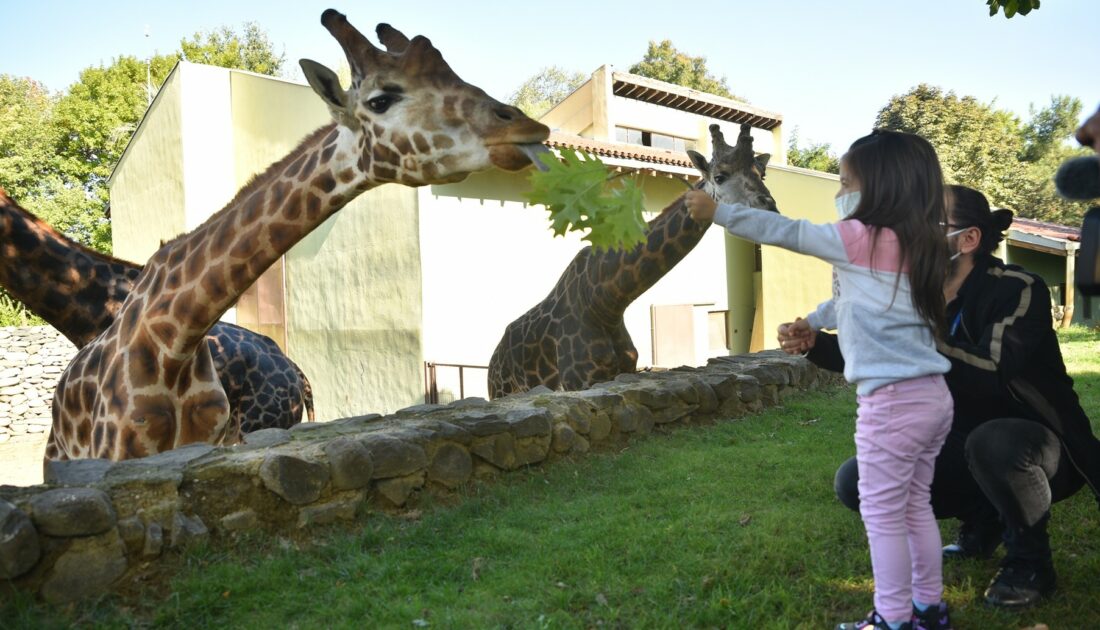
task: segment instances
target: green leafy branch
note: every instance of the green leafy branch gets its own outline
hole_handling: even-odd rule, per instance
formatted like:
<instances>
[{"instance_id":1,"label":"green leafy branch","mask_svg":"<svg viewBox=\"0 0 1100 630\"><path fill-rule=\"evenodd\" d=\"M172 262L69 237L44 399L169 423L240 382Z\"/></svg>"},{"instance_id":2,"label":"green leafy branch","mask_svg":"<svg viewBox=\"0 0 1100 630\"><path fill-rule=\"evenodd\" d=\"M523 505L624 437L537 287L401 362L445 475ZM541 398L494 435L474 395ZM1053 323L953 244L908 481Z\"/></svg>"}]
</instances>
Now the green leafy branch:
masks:
<instances>
[{"instance_id":1,"label":"green leafy branch","mask_svg":"<svg viewBox=\"0 0 1100 630\"><path fill-rule=\"evenodd\" d=\"M987 4L990 8L989 13L990 17L995 16L999 10L1003 9L1005 18L1012 18L1015 14L1026 15L1033 9L1039 9L1040 5L1040 0L987 0Z\"/></svg>"},{"instance_id":2,"label":"green leafy branch","mask_svg":"<svg viewBox=\"0 0 1100 630\"><path fill-rule=\"evenodd\" d=\"M621 174L610 175L608 167L595 156L579 153L572 149L562 148L560 158L552 153L543 153L538 156L548 169L533 171L530 177L531 190L525 195L530 203L546 206L550 214L551 226L555 236L562 236L568 231L589 230L583 239L589 241L595 250L621 249L629 250L644 242L646 237L646 224L642 216L643 193L633 180L621 179Z\"/></svg>"}]
</instances>

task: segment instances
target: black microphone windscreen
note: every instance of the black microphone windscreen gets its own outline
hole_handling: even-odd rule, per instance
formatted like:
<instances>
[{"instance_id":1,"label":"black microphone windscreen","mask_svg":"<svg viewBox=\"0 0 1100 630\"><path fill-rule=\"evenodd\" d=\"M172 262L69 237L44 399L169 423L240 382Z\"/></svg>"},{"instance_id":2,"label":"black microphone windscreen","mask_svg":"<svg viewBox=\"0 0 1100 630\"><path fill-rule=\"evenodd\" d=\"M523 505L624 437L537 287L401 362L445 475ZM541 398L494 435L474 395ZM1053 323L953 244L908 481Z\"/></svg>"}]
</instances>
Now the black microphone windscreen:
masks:
<instances>
[{"instance_id":1,"label":"black microphone windscreen","mask_svg":"<svg viewBox=\"0 0 1100 630\"><path fill-rule=\"evenodd\" d=\"M1054 178L1055 185L1059 194L1068 199L1075 200L1089 200L1100 197L1100 156L1084 156L1068 160L1061 165Z\"/></svg>"}]
</instances>

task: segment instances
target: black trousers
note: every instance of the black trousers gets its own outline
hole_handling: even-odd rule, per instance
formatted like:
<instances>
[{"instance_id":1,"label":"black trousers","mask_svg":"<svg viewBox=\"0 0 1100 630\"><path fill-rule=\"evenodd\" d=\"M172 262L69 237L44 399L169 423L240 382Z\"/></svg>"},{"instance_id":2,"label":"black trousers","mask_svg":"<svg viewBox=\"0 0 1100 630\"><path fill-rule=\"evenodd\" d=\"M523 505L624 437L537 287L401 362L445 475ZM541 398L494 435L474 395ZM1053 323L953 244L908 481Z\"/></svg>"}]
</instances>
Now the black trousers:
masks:
<instances>
[{"instance_id":1,"label":"black trousers","mask_svg":"<svg viewBox=\"0 0 1100 630\"><path fill-rule=\"evenodd\" d=\"M1050 552L1046 532L1046 523L1051 505L1073 495L1084 485L1084 480L1074 467L1057 437L1048 429L1037 422L1016 418L1003 418L985 422L968 434L951 431L937 459L931 491L931 503L937 519L954 518L973 523L1000 518L1005 527L1005 543L1009 557L1050 562ZM837 498L849 508L858 511L858 469L854 456L838 468L834 482Z\"/></svg>"}]
</instances>

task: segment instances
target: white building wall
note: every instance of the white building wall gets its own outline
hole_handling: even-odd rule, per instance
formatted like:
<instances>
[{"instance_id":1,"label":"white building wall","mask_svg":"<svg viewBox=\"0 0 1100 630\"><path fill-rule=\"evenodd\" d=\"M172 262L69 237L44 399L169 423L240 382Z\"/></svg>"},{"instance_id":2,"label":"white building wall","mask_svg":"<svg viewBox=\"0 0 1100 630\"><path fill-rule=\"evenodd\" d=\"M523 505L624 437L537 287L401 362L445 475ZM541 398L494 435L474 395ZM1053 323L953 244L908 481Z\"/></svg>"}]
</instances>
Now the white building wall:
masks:
<instances>
[{"instance_id":1,"label":"white building wall","mask_svg":"<svg viewBox=\"0 0 1100 630\"><path fill-rule=\"evenodd\" d=\"M425 361L486 367L507 325L546 298L578 251L587 244L576 232L554 238L543 206L529 206L516 199L502 201L459 196L463 189L454 187L420 188L420 229L423 284L423 337ZM639 368L652 366L651 305L696 304L695 346L697 364L705 363L707 356L726 353L707 349L707 311L726 309L725 262L723 231L713 228L685 259L627 308L624 319L639 354ZM493 190L498 196L509 197L507 189L520 189L526 180L526 174L489 173L472 177L465 190ZM485 370L467 371L464 395L484 395ZM661 206L660 200L648 198L647 202Z\"/></svg>"}]
</instances>

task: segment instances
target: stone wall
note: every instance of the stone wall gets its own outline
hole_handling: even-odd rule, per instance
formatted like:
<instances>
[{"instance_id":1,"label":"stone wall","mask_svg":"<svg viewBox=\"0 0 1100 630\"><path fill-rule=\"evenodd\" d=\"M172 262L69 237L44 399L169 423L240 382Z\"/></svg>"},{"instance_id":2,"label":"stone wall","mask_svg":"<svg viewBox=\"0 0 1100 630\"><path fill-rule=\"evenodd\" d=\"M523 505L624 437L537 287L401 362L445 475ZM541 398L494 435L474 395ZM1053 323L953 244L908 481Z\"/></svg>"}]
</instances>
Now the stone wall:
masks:
<instances>
[{"instance_id":1,"label":"stone wall","mask_svg":"<svg viewBox=\"0 0 1100 630\"><path fill-rule=\"evenodd\" d=\"M137 568L197 539L230 536L249 529L276 532L306 531L315 525L352 520L364 510L393 510L411 507L423 493L450 495L467 485L528 466L645 436L658 429L741 417L776 404L793 392L841 382L803 359L772 352L713 359L707 367L629 374L581 392L552 392L544 388L494 401L466 399L447 405L420 405L383 417L377 414L247 434L245 443L224 448L196 444L146 458L119 462L88 460L53 463L46 472L46 484L25 488L0 485L0 587L30 590L51 602L71 601L125 586L137 574Z\"/></svg>"},{"instance_id":2,"label":"stone wall","mask_svg":"<svg viewBox=\"0 0 1100 630\"><path fill-rule=\"evenodd\" d=\"M53 393L60 375L76 352L75 346L51 326L33 327L0 327L0 443L22 439L42 439L42 434L48 431L52 422L51 409Z\"/></svg>"}]
</instances>

